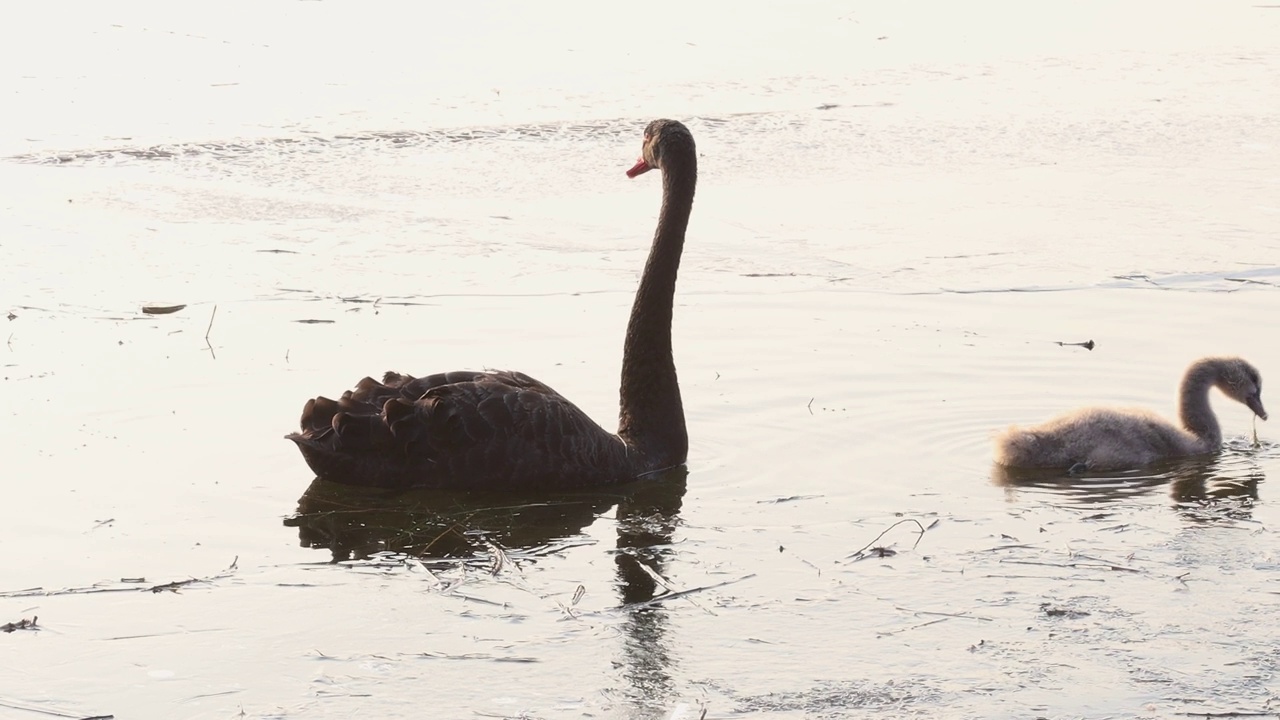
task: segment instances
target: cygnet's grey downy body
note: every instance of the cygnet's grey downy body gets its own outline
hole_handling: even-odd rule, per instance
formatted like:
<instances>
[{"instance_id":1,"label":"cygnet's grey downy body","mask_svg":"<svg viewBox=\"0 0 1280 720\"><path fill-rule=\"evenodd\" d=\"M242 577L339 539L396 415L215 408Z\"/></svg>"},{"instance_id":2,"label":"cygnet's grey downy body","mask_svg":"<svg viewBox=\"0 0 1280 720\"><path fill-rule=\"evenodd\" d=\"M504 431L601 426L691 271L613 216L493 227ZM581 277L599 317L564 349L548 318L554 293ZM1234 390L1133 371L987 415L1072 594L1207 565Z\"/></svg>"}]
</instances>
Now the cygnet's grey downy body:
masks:
<instances>
[{"instance_id":1,"label":"cygnet's grey downy body","mask_svg":"<svg viewBox=\"0 0 1280 720\"><path fill-rule=\"evenodd\" d=\"M1138 409L1083 408L1035 426L1008 428L995 438L995 461L1002 465L1017 468L1058 468L1076 471L1104 471L1137 468L1165 459L1217 452L1222 442L1222 431L1208 400L1209 389L1216 387L1229 397L1247 406L1262 420L1268 419L1261 400L1261 378L1259 372L1244 359L1233 357L1210 357L1193 362L1185 372L1180 389L1179 410L1180 427L1149 411Z\"/></svg>"}]
</instances>

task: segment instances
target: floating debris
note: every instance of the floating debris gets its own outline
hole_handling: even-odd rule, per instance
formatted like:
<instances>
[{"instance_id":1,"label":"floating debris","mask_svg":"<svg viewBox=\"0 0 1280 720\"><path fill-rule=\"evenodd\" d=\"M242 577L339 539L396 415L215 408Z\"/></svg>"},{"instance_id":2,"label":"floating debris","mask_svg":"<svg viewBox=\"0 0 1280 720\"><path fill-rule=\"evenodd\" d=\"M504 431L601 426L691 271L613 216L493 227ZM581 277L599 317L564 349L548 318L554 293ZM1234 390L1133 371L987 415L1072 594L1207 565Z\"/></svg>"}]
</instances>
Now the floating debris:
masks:
<instances>
[{"instance_id":1,"label":"floating debris","mask_svg":"<svg viewBox=\"0 0 1280 720\"><path fill-rule=\"evenodd\" d=\"M187 304L179 304L175 305L143 305L142 312L149 315L165 315L175 313L187 307Z\"/></svg>"},{"instance_id":2,"label":"floating debris","mask_svg":"<svg viewBox=\"0 0 1280 720\"><path fill-rule=\"evenodd\" d=\"M913 549L918 545L926 530L924 526L917 520L908 517L892 524L860 549L846 556L845 560L857 561L871 557L883 558L892 556L898 553L887 546L879 546L873 547L883 536L898 526L909 523L914 523L920 531L911 549Z\"/></svg>"},{"instance_id":3,"label":"floating debris","mask_svg":"<svg viewBox=\"0 0 1280 720\"><path fill-rule=\"evenodd\" d=\"M1091 351L1096 345L1094 341L1091 339L1084 342L1068 342L1056 341L1056 344L1061 347L1076 346L1084 348Z\"/></svg>"},{"instance_id":4,"label":"floating debris","mask_svg":"<svg viewBox=\"0 0 1280 720\"><path fill-rule=\"evenodd\" d=\"M1059 607L1054 606L1049 603L1041 603L1040 608L1041 612L1049 617L1063 617L1073 619L1089 616L1090 612L1076 609Z\"/></svg>"},{"instance_id":5,"label":"floating debris","mask_svg":"<svg viewBox=\"0 0 1280 720\"><path fill-rule=\"evenodd\" d=\"M24 619L20 619L17 623L11 622L0 625L0 631L7 633L11 633L18 630L34 630L38 629L37 622L39 616L33 616L30 620Z\"/></svg>"},{"instance_id":6,"label":"floating debris","mask_svg":"<svg viewBox=\"0 0 1280 720\"><path fill-rule=\"evenodd\" d=\"M118 583L97 583L93 585L55 589L37 587L8 591L0 591L0 598L33 597L41 597L116 592L149 592L153 593L176 592L180 589L197 583L212 584L216 581L230 577L238 570L238 555L228 568L218 573L203 577L193 577L186 579L148 586L145 578L141 577L122 578ZM33 628L35 624L35 617L30 622ZM13 629L25 629L18 626Z\"/></svg>"}]
</instances>

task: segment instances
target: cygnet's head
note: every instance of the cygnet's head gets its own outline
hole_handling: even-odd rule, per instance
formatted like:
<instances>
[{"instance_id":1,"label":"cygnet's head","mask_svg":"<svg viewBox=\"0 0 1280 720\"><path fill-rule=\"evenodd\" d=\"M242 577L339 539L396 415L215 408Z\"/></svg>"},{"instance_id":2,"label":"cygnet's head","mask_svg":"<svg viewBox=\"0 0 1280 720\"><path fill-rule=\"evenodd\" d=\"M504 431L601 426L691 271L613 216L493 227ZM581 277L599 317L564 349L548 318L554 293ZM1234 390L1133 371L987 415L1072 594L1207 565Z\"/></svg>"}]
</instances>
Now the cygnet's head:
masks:
<instances>
[{"instance_id":1,"label":"cygnet's head","mask_svg":"<svg viewBox=\"0 0 1280 720\"><path fill-rule=\"evenodd\" d=\"M687 127L678 121L669 119L659 119L651 122L645 129L641 154L635 165L626 173L628 177L633 178L654 168L663 168L663 159L677 146L686 146L688 152L692 153L695 141Z\"/></svg>"},{"instance_id":2,"label":"cygnet's head","mask_svg":"<svg viewBox=\"0 0 1280 720\"><path fill-rule=\"evenodd\" d=\"M1262 382L1259 372L1250 364L1241 358L1223 358L1217 385L1226 395L1250 408L1258 417L1264 420L1268 417L1260 398Z\"/></svg>"}]
</instances>

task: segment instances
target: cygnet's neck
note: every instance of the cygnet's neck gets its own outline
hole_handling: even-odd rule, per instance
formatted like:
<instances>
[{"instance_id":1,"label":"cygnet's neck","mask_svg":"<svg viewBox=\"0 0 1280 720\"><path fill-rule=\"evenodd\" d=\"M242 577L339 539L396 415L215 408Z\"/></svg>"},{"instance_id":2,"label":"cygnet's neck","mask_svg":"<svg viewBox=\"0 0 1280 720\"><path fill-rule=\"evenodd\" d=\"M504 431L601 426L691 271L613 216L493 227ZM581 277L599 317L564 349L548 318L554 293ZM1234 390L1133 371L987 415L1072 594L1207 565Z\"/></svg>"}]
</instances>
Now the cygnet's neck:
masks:
<instances>
[{"instance_id":1,"label":"cygnet's neck","mask_svg":"<svg viewBox=\"0 0 1280 720\"><path fill-rule=\"evenodd\" d=\"M1180 396L1180 418L1183 426L1203 443L1206 449L1216 448L1222 443L1222 435L1220 425L1209 403L1209 390L1219 382L1221 375L1221 364L1217 360L1209 359L1196 362L1187 369L1182 382Z\"/></svg>"}]
</instances>

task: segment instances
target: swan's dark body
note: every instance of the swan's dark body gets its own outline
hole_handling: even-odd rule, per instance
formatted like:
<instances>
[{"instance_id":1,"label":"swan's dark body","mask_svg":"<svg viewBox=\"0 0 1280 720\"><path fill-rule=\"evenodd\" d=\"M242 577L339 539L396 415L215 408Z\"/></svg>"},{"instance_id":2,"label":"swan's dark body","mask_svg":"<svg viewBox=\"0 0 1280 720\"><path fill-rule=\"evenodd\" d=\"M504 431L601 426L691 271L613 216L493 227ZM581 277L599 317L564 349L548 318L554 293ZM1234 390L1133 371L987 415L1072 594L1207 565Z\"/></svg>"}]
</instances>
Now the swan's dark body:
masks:
<instances>
[{"instance_id":1,"label":"swan's dark body","mask_svg":"<svg viewBox=\"0 0 1280 720\"><path fill-rule=\"evenodd\" d=\"M646 127L641 159L627 174L633 177L653 168L662 169L663 202L651 250L635 298L624 343L618 433L610 434L561 394L520 372L453 371L418 378L389 371L380 382L367 377L336 401L321 396L305 403L300 432L289 434L318 478L347 484L377 487L431 487L487 490L580 488L624 482L686 462L688 439L671 346L671 326L675 284L696 184L697 160L692 134L676 120L656 120Z\"/></svg>"}]
</instances>

